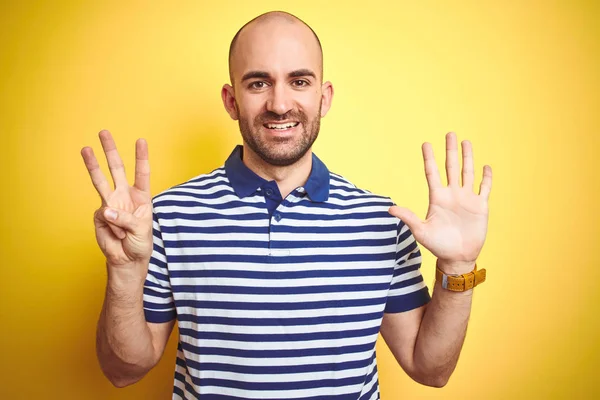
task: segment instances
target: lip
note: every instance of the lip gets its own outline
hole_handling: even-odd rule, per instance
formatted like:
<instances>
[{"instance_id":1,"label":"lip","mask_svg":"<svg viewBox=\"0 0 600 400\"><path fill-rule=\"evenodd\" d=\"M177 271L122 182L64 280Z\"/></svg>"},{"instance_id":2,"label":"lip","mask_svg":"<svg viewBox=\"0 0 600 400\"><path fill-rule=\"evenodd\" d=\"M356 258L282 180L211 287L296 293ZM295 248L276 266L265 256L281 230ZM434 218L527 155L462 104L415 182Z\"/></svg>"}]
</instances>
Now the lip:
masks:
<instances>
[{"instance_id":1,"label":"lip","mask_svg":"<svg viewBox=\"0 0 600 400\"><path fill-rule=\"evenodd\" d=\"M273 124L282 123L299 122L298 120L297 120L269 120L264 123L275 123Z\"/></svg>"}]
</instances>

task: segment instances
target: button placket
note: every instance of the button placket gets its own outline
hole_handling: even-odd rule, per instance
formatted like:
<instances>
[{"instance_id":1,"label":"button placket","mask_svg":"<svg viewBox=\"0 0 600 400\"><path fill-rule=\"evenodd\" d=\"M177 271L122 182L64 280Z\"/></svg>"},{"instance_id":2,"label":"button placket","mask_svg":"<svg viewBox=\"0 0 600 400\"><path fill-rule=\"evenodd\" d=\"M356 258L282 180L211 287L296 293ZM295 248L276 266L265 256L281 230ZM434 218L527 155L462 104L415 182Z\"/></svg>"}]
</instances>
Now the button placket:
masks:
<instances>
[{"instance_id":1,"label":"button placket","mask_svg":"<svg viewBox=\"0 0 600 400\"><path fill-rule=\"evenodd\" d=\"M281 236L278 234L280 230L276 228L270 231L269 255L271 262L279 262L278 258L290 256L291 254L290 249L280 248L276 244L282 240ZM276 210L273 214L272 219L272 224L275 225L283 219L281 212Z\"/></svg>"}]
</instances>

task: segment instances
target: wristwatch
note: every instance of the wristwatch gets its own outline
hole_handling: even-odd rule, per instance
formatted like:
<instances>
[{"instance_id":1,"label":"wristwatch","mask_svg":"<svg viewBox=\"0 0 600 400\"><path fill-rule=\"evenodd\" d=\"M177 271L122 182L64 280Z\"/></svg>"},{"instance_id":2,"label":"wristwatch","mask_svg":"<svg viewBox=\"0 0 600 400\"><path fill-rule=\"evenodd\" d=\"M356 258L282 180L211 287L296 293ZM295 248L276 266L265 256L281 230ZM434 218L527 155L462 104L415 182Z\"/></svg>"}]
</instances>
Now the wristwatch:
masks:
<instances>
[{"instance_id":1,"label":"wristwatch","mask_svg":"<svg viewBox=\"0 0 600 400\"><path fill-rule=\"evenodd\" d=\"M451 291L462 292L469 290L486 280L486 269L477 270L477 264L475 264L474 270L468 273L460 275L447 275L436 266L436 280L441 282L443 288Z\"/></svg>"}]
</instances>

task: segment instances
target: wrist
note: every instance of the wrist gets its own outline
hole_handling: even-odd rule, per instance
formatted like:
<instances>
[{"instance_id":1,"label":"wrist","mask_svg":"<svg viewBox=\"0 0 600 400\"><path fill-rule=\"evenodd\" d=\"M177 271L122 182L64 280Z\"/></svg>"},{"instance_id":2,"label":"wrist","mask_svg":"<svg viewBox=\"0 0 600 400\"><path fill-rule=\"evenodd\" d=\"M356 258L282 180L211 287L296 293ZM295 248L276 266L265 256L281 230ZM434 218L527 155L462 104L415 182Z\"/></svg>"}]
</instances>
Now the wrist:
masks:
<instances>
[{"instance_id":1,"label":"wrist","mask_svg":"<svg viewBox=\"0 0 600 400\"><path fill-rule=\"evenodd\" d=\"M117 291L127 291L131 293L139 291L143 291L143 289L147 273L147 263L143 264L134 262L130 264L114 266L107 263L107 286L111 289Z\"/></svg>"},{"instance_id":2,"label":"wrist","mask_svg":"<svg viewBox=\"0 0 600 400\"><path fill-rule=\"evenodd\" d=\"M476 264L476 260L470 261L459 261L443 260L438 258L436 264L437 268L441 270L444 274L449 275L457 275L455 276L466 274L473 271Z\"/></svg>"}]
</instances>

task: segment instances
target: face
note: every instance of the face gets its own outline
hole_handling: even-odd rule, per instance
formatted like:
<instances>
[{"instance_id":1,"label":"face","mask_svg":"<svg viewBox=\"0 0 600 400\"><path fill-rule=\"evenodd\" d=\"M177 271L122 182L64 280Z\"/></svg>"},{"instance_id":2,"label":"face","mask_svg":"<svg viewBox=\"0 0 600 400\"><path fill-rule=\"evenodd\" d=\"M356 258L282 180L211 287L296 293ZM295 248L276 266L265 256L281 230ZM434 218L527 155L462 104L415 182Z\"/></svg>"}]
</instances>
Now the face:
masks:
<instances>
[{"instance_id":1,"label":"face","mask_svg":"<svg viewBox=\"0 0 600 400\"><path fill-rule=\"evenodd\" d=\"M321 108L320 103L316 114L301 108L295 110L291 109L285 114L281 114L268 110L253 116L240 113L239 122L240 131L246 145L264 161L271 165L282 166L292 165L303 157L312 146L318 135L320 128L320 116ZM236 102L238 109L242 108Z\"/></svg>"},{"instance_id":2,"label":"face","mask_svg":"<svg viewBox=\"0 0 600 400\"><path fill-rule=\"evenodd\" d=\"M330 83L321 84L321 55L316 40L308 28L300 24L291 24L286 21L275 21L256 26L250 26L239 37L232 62L232 72L233 86L225 85L223 89L223 98L226 108L233 119L238 119L241 133L246 146L246 150L250 150L266 163L276 166L287 166L295 163L307 154L318 135L320 127L320 120L328 111L333 90Z\"/></svg>"}]
</instances>

